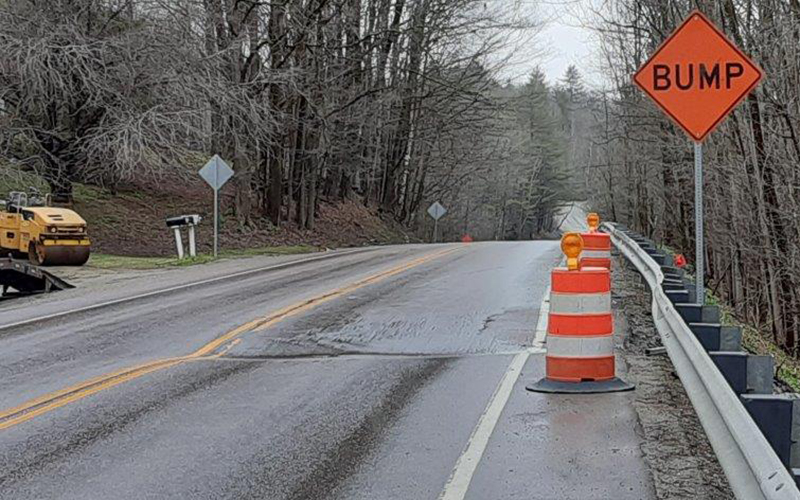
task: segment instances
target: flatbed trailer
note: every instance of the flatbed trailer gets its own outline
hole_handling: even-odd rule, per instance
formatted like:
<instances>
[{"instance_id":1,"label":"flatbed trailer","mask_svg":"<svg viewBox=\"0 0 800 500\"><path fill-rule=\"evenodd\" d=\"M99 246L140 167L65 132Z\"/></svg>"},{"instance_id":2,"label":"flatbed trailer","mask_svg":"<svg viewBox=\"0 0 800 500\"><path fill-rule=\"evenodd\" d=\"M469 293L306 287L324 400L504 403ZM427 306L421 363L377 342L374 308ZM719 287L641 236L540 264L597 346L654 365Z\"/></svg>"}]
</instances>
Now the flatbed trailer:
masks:
<instances>
[{"instance_id":1,"label":"flatbed trailer","mask_svg":"<svg viewBox=\"0 0 800 500\"><path fill-rule=\"evenodd\" d=\"M71 284L49 272L24 260L9 258L0 258L0 297L7 298L16 296L37 294L74 288Z\"/></svg>"}]
</instances>

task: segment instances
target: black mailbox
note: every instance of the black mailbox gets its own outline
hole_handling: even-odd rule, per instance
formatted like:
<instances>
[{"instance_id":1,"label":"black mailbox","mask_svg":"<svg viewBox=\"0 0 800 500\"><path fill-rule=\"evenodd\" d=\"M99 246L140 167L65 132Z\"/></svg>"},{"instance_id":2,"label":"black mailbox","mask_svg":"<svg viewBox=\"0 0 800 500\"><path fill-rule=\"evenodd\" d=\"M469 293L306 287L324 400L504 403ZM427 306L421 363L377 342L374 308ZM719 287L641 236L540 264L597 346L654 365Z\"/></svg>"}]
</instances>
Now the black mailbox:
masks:
<instances>
[{"instance_id":1,"label":"black mailbox","mask_svg":"<svg viewBox=\"0 0 800 500\"><path fill-rule=\"evenodd\" d=\"M173 227L194 226L198 225L203 218L199 215L183 215L172 217L166 219L166 225L169 227Z\"/></svg>"}]
</instances>

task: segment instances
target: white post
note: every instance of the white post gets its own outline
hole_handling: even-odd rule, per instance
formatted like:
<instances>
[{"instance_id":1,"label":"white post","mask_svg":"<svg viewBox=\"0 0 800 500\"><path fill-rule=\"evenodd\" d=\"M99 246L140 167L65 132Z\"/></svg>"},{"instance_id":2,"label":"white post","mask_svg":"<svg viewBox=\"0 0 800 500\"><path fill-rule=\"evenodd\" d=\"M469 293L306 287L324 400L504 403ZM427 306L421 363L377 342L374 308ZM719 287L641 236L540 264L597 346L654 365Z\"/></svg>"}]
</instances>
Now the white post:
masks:
<instances>
[{"instance_id":1,"label":"white post","mask_svg":"<svg viewBox=\"0 0 800 500\"><path fill-rule=\"evenodd\" d=\"M173 227L175 236L178 258L181 261L184 257L184 251L180 228L179 226Z\"/></svg>"},{"instance_id":2,"label":"white post","mask_svg":"<svg viewBox=\"0 0 800 500\"><path fill-rule=\"evenodd\" d=\"M702 143L696 141L694 145L695 175L695 223L696 239L695 260L696 302L702 306L705 302L704 273L704 227L703 186L703 158Z\"/></svg>"},{"instance_id":3,"label":"white post","mask_svg":"<svg viewBox=\"0 0 800 500\"><path fill-rule=\"evenodd\" d=\"M188 230L189 234L189 255L192 257L196 257L196 248L195 229L195 225L190 225Z\"/></svg>"}]
</instances>

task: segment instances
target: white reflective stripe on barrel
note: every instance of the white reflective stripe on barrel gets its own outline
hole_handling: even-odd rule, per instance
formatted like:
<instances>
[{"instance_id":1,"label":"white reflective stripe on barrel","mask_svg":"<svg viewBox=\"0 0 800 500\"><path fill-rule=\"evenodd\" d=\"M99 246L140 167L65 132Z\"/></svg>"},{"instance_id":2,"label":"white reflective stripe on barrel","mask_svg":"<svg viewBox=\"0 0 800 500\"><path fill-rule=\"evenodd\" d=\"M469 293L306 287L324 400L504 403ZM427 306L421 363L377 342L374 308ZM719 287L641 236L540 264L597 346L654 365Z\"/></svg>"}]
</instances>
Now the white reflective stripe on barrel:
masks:
<instances>
[{"instance_id":1,"label":"white reflective stripe on barrel","mask_svg":"<svg viewBox=\"0 0 800 500\"><path fill-rule=\"evenodd\" d=\"M584 249L580 254L580 258L610 258L611 254L610 250L588 250Z\"/></svg>"},{"instance_id":2,"label":"white reflective stripe on barrel","mask_svg":"<svg viewBox=\"0 0 800 500\"><path fill-rule=\"evenodd\" d=\"M547 352L547 356L566 357L592 357L613 356L614 342L613 335L609 335L597 337L569 336L564 336L548 335L546 343Z\"/></svg>"},{"instance_id":3,"label":"white reflective stripe on barrel","mask_svg":"<svg viewBox=\"0 0 800 500\"><path fill-rule=\"evenodd\" d=\"M555 314L606 314L611 312L611 293L584 294L568 293L570 294L552 292L550 298L550 313Z\"/></svg>"}]
</instances>

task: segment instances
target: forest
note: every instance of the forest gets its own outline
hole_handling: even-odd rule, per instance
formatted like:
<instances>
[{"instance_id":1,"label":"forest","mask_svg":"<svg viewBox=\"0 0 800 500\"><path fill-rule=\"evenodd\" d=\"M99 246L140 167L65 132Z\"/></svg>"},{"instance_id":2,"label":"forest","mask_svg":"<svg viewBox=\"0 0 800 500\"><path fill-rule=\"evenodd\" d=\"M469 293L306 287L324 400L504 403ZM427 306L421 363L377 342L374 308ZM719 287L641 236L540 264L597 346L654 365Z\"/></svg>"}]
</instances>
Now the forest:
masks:
<instances>
[{"instance_id":1,"label":"forest","mask_svg":"<svg viewBox=\"0 0 800 500\"><path fill-rule=\"evenodd\" d=\"M607 0L587 3L581 18L596 35L603 83L586 84L583 67L572 66L557 81L548 80L534 62L546 48L536 37L546 21L529 1L453 0L0 0L0 177L26 171L43 179L56 201L69 202L78 182L109 190L171 189L192 178L210 156L220 154L236 172L224 195L225 213L246 228L255 221L312 231L321 206L347 200L362 204L428 239L432 230L426 208L437 200L449 210L439 229L443 239L527 239L554 234L559 215L574 202L587 203L607 219L626 223L694 259L692 142L633 85L631 76L692 9L699 8L765 70L765 80L705 142L706 277L710 292L733 306L736 315L771 332L775 342L797 356L800 327L800 67L800 0ZM520 56L528 65L523 75L518 72Z\"/></svg>"},{"instance_id":2,"label":"forest","mask_svg":"<svg viewBox=\"0 0 800 500\"><path fill-rule=\"evenodd\" d=\"M101 0L0 0L0 163L16 171L33 172L46 182L55 200L69 203L76 183L92 184L114 192L146 185L167 188L193 176L211 155L220 154L235 170L225 210L245 227L256 219L312 230L320 204L354 199L424 235L431 223L424 210L438 200L450 211L442 226L444 238L455 239L467 233L478 239L523 239L554 230L553 215L574 198L571 139L576 127L573 109L584 91L580 73L572 67L560 82L547 82L538 68L512 79L508 69L521 52L532 53L540 21L528 2L454 0Z\"/></svg>"},{"instance_id":3,"label":"forest","mask_svg":"<svg viewBox=\"0 0 800 500\"><path fill-rule=\"evenodd\" d=\"M584 165L592 204L610 219L629 224L694 260L693 142L661 113L631 81L631 76L692 9L699 8L762 68L766 78L704 142L706 266L704 271L709 292L732 306L738 318L758 327L793 356L797 357L800 319L800 141L800 0L610 0L591 16L601 43L603 65L610 84L598 103L584 111L592 122L591 141L595 146L593 160Z\"/></svg>"}]
</instances>

